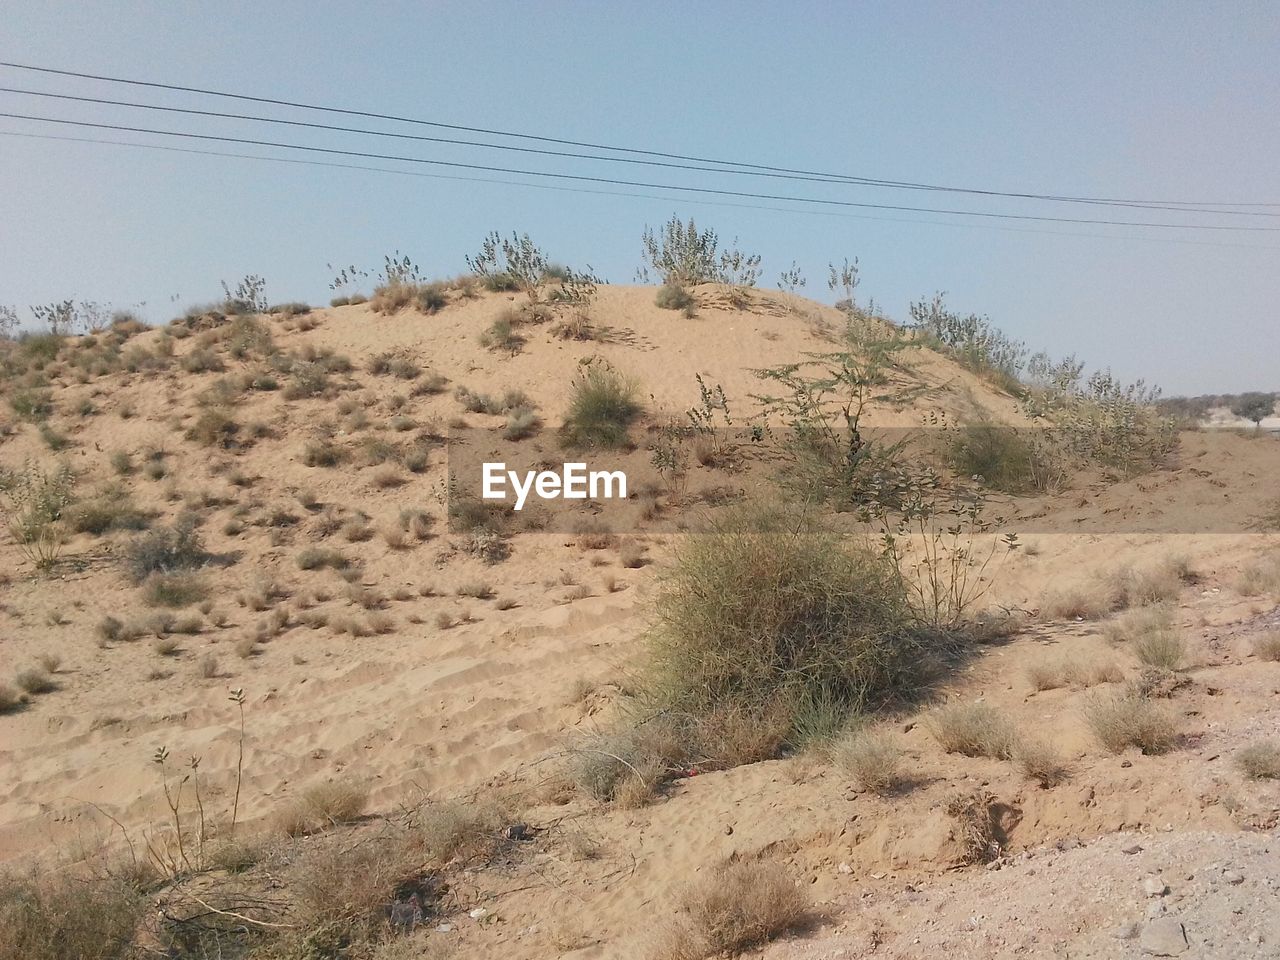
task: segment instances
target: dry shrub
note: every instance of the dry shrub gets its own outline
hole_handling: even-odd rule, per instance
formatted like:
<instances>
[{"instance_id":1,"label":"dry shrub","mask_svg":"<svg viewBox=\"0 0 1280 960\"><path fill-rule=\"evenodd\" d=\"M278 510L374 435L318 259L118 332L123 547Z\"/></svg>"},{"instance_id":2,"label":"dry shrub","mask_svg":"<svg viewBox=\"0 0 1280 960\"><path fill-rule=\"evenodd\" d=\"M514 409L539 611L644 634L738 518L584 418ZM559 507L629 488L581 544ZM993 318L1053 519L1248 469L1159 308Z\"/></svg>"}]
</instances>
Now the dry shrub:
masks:
<instances>
[{"instance_id":1,"label":"dry shrub","mask_svg":"<svg viewBox=\"0 0 1280 960\"><path fill-rule=\"evenodd\" d=\"M892 737L883 731L863 730L836 742L831 751L833 762L840 771L851 778L859 789L875 793L887 793L896 787L900 781L900 767L903 755L901 749Z\"/></svg>"},{"instance_id":2,"label":"dry shrub","mask_svg":"<svg viewBox=\"0 0 1280 960\"><path fill-rule=\"evenodd\" d=\"M1012 759L1024 775L1046 788L1056 785L1067 779L1071 770L1055 747L1046 742L1025 737L1017 739L1012 752Z\"/></svg>"},{"instance_id":3,"label":"dry shrub","mask_svg":"<svg viewBox=\"0 0 1280 960\"><path fill-rule=\"evenodd\" d=\"M19 670L13 679L16 686L26 693L34 695L50 692L56 689L56 684L46 671L38 667L34 667Z\"/></svg>"},{"instance_id":4,"label":"dry shrub","mask_svg":"<svg viewBox=\"0 0 1280 960\"><path fill-rule=\"evenodd\" d=\"M149 575L144 582L142 588L143 601L148 605L171 608L179 608L200 602L208 597L209 587L206 581L198 574L182 572L168 573L155 572Z\"/></svg>"},{"instance_id":5,"label":"dry shrub","mask_svg":"<svg viewBox=\"0 0 1280 960\"><path fill-rule=\"evenodd\" d=\"M1159 604L1126 613L1105 625L1103 629L1103 636L1109 642L1115 644L1130 643L1147 634L1155 632L1168 631L1174 629L1173 610L1168 605Z\"/></svg>"},{"instance_id":6,"label":"dry shrub","mask_svg":"<svg viewBox=\"0 0 1280 960\"><path fill-rule=\"evenodd\" d=\"M466 862L488 860L506 842L503 829L512 820L509 811L498 801L447 801L428 805L419 810L413 819L413 830L421 843L429 863L437 867L444 867L456 861Z\"/></svg>"},{"instance_id":7,"label":"dry shrub","mask_svg":"<svg viewBox=\"0 0 1280 960\"><path fill-rule=\"evenodd\" d=\"M0 878L0 957L28 960L121 960L136 956L135 932L147 906L146 900L131 886L113 879L83 881L69 876L50 878L33 876Z\"/></svg>"},{"instance_id":8,"label":"dry shrub","mask_svg":"<svg viewBox=\"0 0 1280 960\"><path fill-rule=\"evenodd\" d=\"M1186 652L1184 640L1180 634L1172 630L1161 630L1144 634L1134 641L1133 650L1139 661L1149 666L1164 670L1174 671L1183 664Z\"/></svg>"},{"instance_id":9,"label":"dry shrub","mask_svg":"<svg viewBox=\"0 0 1280 960\"><path fill-rule=\"evenodd\" d=\"M926 721L927 728L946 753L957 753L971 757L1010 758L1017 738L1013 724L1006 716L988 705L977 703L948 705L933 712Z\"/></svg>"},{"instance_id":10,"label":"dry shrub","mask_svg":"<svg viewBox=\"0 0 1280 960\"><path fill-rule=\"evenodd\" d=\"M676 913L659 936L652 960L695 960L723 954L733 955L767 942L799 924L805 917L810 906L803 891L789 878L781 865L769 861L743 860L710 871L703 880L687 889L681 896Z\"/></svg>"},{"instance_id":11,"label":"dry shrub","mask_svg":"<svg viewBox=\"0 0 1280 960\"><path fill-rule=\"evenodd\" d=\"M395 826L354 843L326 841L307 844L298 858L290 866L287 882L296 915L293 919L297 925L296 944L281 956L302 958L348 956L347 947L354 942L378 939L386 933L386 907L400 897L416 892L429 906L436 888L432 877L424 872L421 847L417 838L403 827Z\"/></svg>"},{"instance_id":12,"label":"dry shrub","mask_svg":"<svg viewBox=\"0 0 1280 960\"><path fill-rule=\"evenodd\" d=\"M1027 668L1027 676L1034 690L1042 691L1066 686L1086 688L1105 683L1120 682L1124 677L1116 661L1108 659L1095 659L1085 660L1069 657L1064 657L1057 660L1037 663Z\"/></svg>"},{"instance_id":13,"label":"dry shrub","mask_svg":"<svg viewBox=\"0 0 1280 960\"><path fill-rule=\"evenodd\" d=\"M1271 661L1280 661L1280 630L1273 630L1262 634L1256 638L1253 644L1253 653L1261 659Z\"/></svg>"},{"instance_id":14,"label":"dry shrub","mask_svg":"<svg viewBox=\"0 0 1280 960\"><path fill-rule=\"evenodd\" d=\"M1111 752L1119 753L1131 746L1136 746L1145 754L1160 754L1169 750L1176 742L1177 732L1175 719L1166 711L1133 690L1095 696L1085 707L1085 718L1100 743Z\"/></svg>"},{"instance_id":15,"label":"dry shrub","mask_svg":"<svg viewBox=\"0 0 1280 960\"><path fill-rule=\"evenodd\" d=\"M991 862L999 852L994 796L984 789L979 788L972 791L956 793L949 797L944 805L944 813L954 820L953 836L961 848L960 862L968 864Z\"/></svg>"},{"instance_id":16,"label":"dry shrub","mask_svg":"<svg viewBox=\"0 0 1280 960\"><path fill-rule=\"evenodd\" d=\"M362 814L368 800L368 787L346 779L312 786L280 814L280 824L285 833L294 836L317 832L331 826L353 821Z\"/></svg>"},{"instance_id":17,"label":"dry shrub","mask_svg":"<svg viewBox=\"0 0 1280 960\"><path fill-rule=\"evenodd\" d=\"M1049 619L1068 619L1097 620L1117 611L1177 600L1184 584L1195 581L1196 575L1184 558L1174 557L1142 570L1126 567L1098 576L1087 583L1048 595L1041 611Z\"/></svg>"},{"instance_id":18,"label":"dry shrub","mask_svg":"<svg viewBox=\"0 0 1280 960\"><path fill-rule=\"evenodd\" d=\"M1247 778L1256 780L1263 779L1280 779L1280 743L1271 741L1253 744L1242 749L1236 756L1236 764Z\"/></svg>"},{"instance_id":19,"label":"dry shrub","mask_svg":"<svg viewBox=\"0 0 1280 960\"><path fill-rule=\"evenodd\" d=\"M1245 564L1233 582L1232 587L1237 593L1248 597L1280 593L1280 558L1272 557Z\"/></svg>"}]
</instances>

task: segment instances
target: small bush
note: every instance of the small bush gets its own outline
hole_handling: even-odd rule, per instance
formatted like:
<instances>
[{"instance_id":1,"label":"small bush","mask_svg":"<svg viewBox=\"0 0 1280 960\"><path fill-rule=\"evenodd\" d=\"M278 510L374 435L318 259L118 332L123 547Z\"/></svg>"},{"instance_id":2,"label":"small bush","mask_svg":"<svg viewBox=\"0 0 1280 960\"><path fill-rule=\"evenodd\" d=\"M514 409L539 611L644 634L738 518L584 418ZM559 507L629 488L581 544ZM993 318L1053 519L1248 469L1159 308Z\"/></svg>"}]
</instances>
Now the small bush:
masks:
<instances>
[{"instance_id":1,"label":"small bush","mask_svg":"<svg viewBox=\"0 0 1280 960\"><path fill-rule=\"evenodd\" d=\"M17 690L7 684L0 683L0 713L7 713L15 710L26 702L25 696Z\"/></svg>"},{"instance_id":2,"label":"small bush","mask_svg":"<svg viewBox=\"0 0 1280 960\"><path fill-rule=\"evenodd\" d=\"M288 835L295 836L315 832L337 825L354 821L362 814L368 801L368 788L349 779L316 785L305 790L301 795L281 816L281 827Z\"/></svg>"},{"instance_id":3,"label":"small bush","mask_svg":"<svg viewBox=\"0 0 1280 960\"><path fill-rule=\"evenodd\" d=\"M306 444L303 454L303 463L309 467L334 467L346 462L350 459L350 453L346 449L325 441L311 441Z\"/></svg>"},{"instance_id":4,"label":"small bush","mask_svg":"<svg viewBox=\"0 0 1280 960\"><path fill-rule=\"evenodd\" d=\"M1280 630L1273 630L1262 634L1256 638L1253 644L1253 653L1261 659L1271 661L1280 661Z\"/></svg>"},{"instance_id":5,"label":"small bush","mask_svg":"<svg viewBox=\"0 0 1280 960\"><path fill-rule=\"evenodd\" d=\"M940 708L928 718L927 727L944 751L972 757L988 757L998 759L1011 758L1016 739L1015 729L1010 720L996 709L984 704L957 704Z\"/></svg>"},{"instance_id":6,"label":"small bush","mask_svg":"<svg viewBox=\"0 0 1280 960\"><path fill-rule=\"evenodd\" d=\"M887 793L899 783L902 751L892 738L883 732L859 731L837 742L832 749L832 759L838 769L851 778L859 789L875 793Z\"/></svg>"},{"instance_id":7,"label":"small bush","mask_svg":"<svg viewBox=\"0 0 1280 960\"><path fill-rule=\"evenodd\" d=\"M226 411L215 409L205 409L185 434L186 438L206 446L227 449L235 447L240 426Z\"/></svg>"},{"instance_id":8,"label":"small bush","mask_svg":"<svg viewBox=\"0 0 1280 960\"><path fill-rule=\"evenodd\" d=\"M1138 660L1146 665L1170 671L1178 669L1183 663L1185 656L1185 644L1181 635L1173 630L1159 630L1146 633L1136 639L1133 645L1133 651Z\"/></svg>"},{"instance_id":9,"label":"small bush","mask_svg":"<svg viewBox=\"0 0 1280 960\"><path fill-rule=\"evenodd\" d=\"M627 446L629 442L628 427L641 412L634 383L610 367L594 363L587 365L574 382L569 406L561 436L566 446L611 449Z\"/></svg>"},{"instance_id":10,"label":"small bush","mask_svg":"<svg viewBox=\"0 0 1280 960\"><path fill-rule=\"evenodd\" d=\"M1264 779L1280 779L1280 744L1271 741L1249 745L1236 754L1236 764L1247 778L1255 780Z\"/></svg>"},{"instance_id":11,"label":"small bush","mask_svg":"<svg viewBox=\"0 0 1280 960\"><path fill-rule=\"evenodd\" d=\"M1024 775L1046 788L1056 785L1068 777L1070 771L1060 754L1052 745L1042 741L1024 738L1019 738L1012 752L1012 759Z\"/></svg>"},{"instance_id":12,"label":"small bush","mask_svg":"<svg viewBox=\"0 0 1280 960\"><path fill-rule=\"evenodd\" d=\"M452 863L488 859L503 842L502 828L511 821L509 814L500 803L483 801L469 802L454 801L431 804L421 809L413 818L413 830L422 843L431 864L440 869Z\"/></svg>"},{"instance_id":13,"label":"small bush","mask_svg":"<svg viewBox=\"0 0 1280 960\"><path fill-rule=\"evenodd\" d=\"M153 573L165 573L196 568L205 564L209 558L195 525L194 519L189 516L182 516L170 526L158 528L134 540L127 548L125 557L128 570L135 583L140 583Z\"/></svg>"},{"instance_id":14,"label":"small bush","mask_svg":"<svg viewBox=\"0 0 1280 960\"><path fill-rule=\"evenodd\" d=\"M743 859L710 872L705 879L682 894L674 916L660 933L654 960L695 960L725 954L736 954L774 939L803 920L808 910L808 899L778 863Z\"/></svg>"},{"instance_id":15,"label":"small bush","mask_svg":"<svg viewBox=\"0 0 1280 960\"><path fill-rule=\"evenodd\" d=\"M979 477L992 489L1010 493L1052 490L1061 483L1065 468L1054 461L1047 445L1037 444L1033 432L987 423L979 423L962 428L955 436L949 448L950 465L961 475Z\"/></svg>"},{"instance_id":16,"label":"small bush","mask_svg":"<svg viewBox=\"0 0 1280 960\"><path fill-rule=\"evenodd\" d=\"M17 687L28 694L35 695L50 692L56 689L56 684L43 668L33 667L20 670L15 676L14 681Z\"/></svg>"},{"instance_id":17,"label":"small bush","mask_svg":"<svg viewBox=\"0 0 1280 960\"><path fill-rule=\"evenodd\" d=\"M916 630L899 570L865 542L820 531L794 515L781 511L741 508L717 519L710 531L687 540L677 547L673 568L662 583L654 605L655 623L650 636L651 659L646 677L649 697L673 713L708 720L731 708L762 722L771 713L789 737L800 734L798 724L817 702L846 717L916 687L943 652L936 637Z\"/></svg>"},{"instance_id":18,"label":"small bush","mask_svg":"<svg viewBox=\"0 0 1280 960\"><path fill-rule=\"evenodd\" d=\"M209 586L205 580L196 574L185 572L166 573L158 572L149 575L142 584L143 600L147 605L171 608L178 608L191 605L205 600L209 595Z\"/></svg>"},{"instance_id":19,"label":"small bush","mask_svg":"<svg viewBox=\"0 0 1280 960\"><path fill-rule=\"evenodd\" d=\"M297 553L296 562L299 568L303 570L313 570L327 568L338 570L345 569L351 565L351 560L337 550L317 547L308 547Z\"/></svg>"},{"instance_id":20,"label":"small bush","mask_svg":"<svg viewBox=\"0 0 1280 960\"><path fill-rule=\"evenodd\" d=\"M491 350L505 352L513 354L518 353L526 340L514 329L511 319L505 316L501 316L492 323L480 336L480 344Z\"/></svg>"},{"instance_id":21,"label":"small bush","mask_svg":"<svg viewBox=\"0 0 1280 960\"><path fill-rule=\"evenodd\" d=\"M1145 754L1160 754L1168 751L1176 743L1177 732L1173 717L1149 700L1131 691L1107 695L1097 696L1085 706L1085 717L1091 729L1102 745L1113 753L1119 753L1131 746L1136 746Z\"/></svg>"},{"instance_id":22,"label":"small bush","mask_svg":"<svg viewBox=\"0 0 1280 960\"><path fill-rule=\"evenodd\" d=\"M655 297L655 303L660 309L677 310L686 310L694 305L694 299L691 293L683 286L676 284L666 284L659 288Z\"/></svg>"}]
</instances>

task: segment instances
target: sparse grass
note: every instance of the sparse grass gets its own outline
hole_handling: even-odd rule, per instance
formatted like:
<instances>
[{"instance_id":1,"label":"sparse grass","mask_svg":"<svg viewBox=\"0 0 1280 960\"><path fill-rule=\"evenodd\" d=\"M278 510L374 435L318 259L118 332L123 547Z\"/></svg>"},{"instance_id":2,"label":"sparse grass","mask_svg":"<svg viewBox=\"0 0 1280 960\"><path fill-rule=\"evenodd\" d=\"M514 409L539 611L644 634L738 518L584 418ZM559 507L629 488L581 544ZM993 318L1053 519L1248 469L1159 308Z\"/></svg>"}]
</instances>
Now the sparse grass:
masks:
<instances>
[{"instance_id":1,"label":"sparse grass","mask_svg":"<svg viewBox=\"0 0 1280 960\"><path fill-rule=\"evenodd\" d=\"M1174 630L1173 611L1169 606L1161 604L1127 612L1103 626L1103 636L1110 644L1131 644L1147 634Z\"/></svg>"},{"instance_id":2,"label":"sparse grass","mask_svg":"<svg viewBox=\"0 0 1280 960\"><path fill-rule=\"evenodd\" d=\"M1196 575L1184 558L1171 557L1153 566L1141 569L1125 567L1098 576L1089 582L1048 595L1042 605L1042 614L1050 619L1100 620L1112 613L1132 608L1177 601L1184 585L1195 581Z\"/></svg>"},{"instance_id":3,"label":"sparse grass","mask_svg":"<svg viewBox=\"0 0 1280 960\"><path fill-rule=\"evenodd\" d=\"M158 636L153 640L151 645L154 652L161 656L174 656L179 650L179 643L176 638L168 636Z\"/></svg>"},{"instance_id":4,"label":"sparse grass","mask_svg":"<svg viewBox=\"0 0 1280 960\"><path fill-rule=\"evenodd\" d=\"M778 863L761 860L739 860L710 871L705 878L682 893L673 916L659 932L651 958L655 960L696 960L725 954L734 955L772 940L801 922L809 910L807 897Z\"/></svg>"},{"instance_id":5,"label":"sparse grass","mask_svg":"<svg viewBox=\"0 0 1280 960\"><path fill-rule=\"evenodd\" d=\"M1160 754L1168 751L1175 744L1177 736L1176 722L1170 714L1151 701L1131 690L1094 696L1086 705L1084 712L1087 723L1101 744L1112 753L1119 753L1131 746L1137 747L1145 754Z\"/></svg>"},{"instance_id":6,"label":"sparse grass","mask_svg":"<svg viewBox=\"0 0 1280 960\"><path fill-rule=\"evenodd\" d=\"M368 801L368 788L364 785L351 780L339 780L312 786L303 791L301 795L280 814L280 828L291 837L318 832L333 826L354 821L362 814Z\"/></svg>"},{"instance_id":7,"label":"sparse grass","mask_svg":"<svg viewBox=\"0 0 1280 960\"><path fill-rule=\"evenodd\" d=\"M36 662L45 673L52 675L58 672L62 663L62 659L60 655L51 652L48 652L37 655Z\"/></svg>"},{"instance_id":8,"label":"sparse grass","mask_svg":"<svg viewBox=\"0 0 1280 960\"><path fill-rule=\"evenodd\" d=\"M832 759L837 769L850 778L859 789L875 793L887 793L896 787L901 780L900 769L903 756L902 751L893 738L883 731L860 730L835 742L831 749Z\"/></svg>"},{"instance_id":9,"label":"sparse grass","mask_svg":"<svg viewBox=\"0 0 1280 960\"><path fill-rule=\"evenodd\" d=\"M615 449L627 446L629 442L628 427L641 413L636 384L609 366L594 363L586 366L574 381L569 406L561 432L562 443L570 447Z\"/></svg>"},{"instance_id":10,"label":"sparse grass","mask_svg":"<svg viewBox=\"0 0 1280 960\"><path fill-rule=\"evenodd\" d=\"M1056 660L1040 661L1027 668L1028 679L1035 691L1042 691L1067 686L1087 688L1104 683L1115 683L1123 680L1123 674L1115 661L1108 659L1086 659L1076 656L1066 656Z\"/></svg>"},{"instance_id":11,"label":"sparse grass","mask_svg":"<svg viewBox=\"0 0 1280 960\"><path fill-rule=\"evenodd\" d=\"M1272 740L1249 745L1238 752L1235 758L1236 764L1246 777L1253 780L1265 779L1270 780L1280 779L1280 744Z\"/></svg>"},{"instance_id":12,"label":"sparse grass","mask_svg":"<svg viewBox=\"0 0 1280 960\"><path fill-rule=\"evenodd\" d=\"M971 757L988 757L998 759L1010 759L1017 739L1013 724L1004 714L984 703L947 705L933 712L928 718L926 724L930 732L946 753L957 753Z\"/></svg>"},{"instance_id":13,"label":"sparse grass","mask_svg":"<svg viewBox=\"0 0 1280 960\"><path fill-rule=\"evenodd\" d=\"M413 818L413 830L420 839L431 865L441 868L455 862L468 862L488 859L503 843L502 827L511 822L512 814L498 801L450 801L430 804L420 809Z\"/></svg>"}]
</instances>

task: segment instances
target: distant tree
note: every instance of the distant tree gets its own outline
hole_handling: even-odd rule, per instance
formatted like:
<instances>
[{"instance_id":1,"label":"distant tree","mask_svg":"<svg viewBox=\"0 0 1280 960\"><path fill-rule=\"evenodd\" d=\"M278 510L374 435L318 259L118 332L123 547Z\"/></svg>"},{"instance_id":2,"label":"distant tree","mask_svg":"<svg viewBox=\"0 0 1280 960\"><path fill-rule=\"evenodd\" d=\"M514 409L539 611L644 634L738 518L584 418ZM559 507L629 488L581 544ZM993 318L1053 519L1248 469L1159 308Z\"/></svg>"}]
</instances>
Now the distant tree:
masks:
<instances>
[{"instance_id":1,"label":"distant tree","mask_svg":"<svg viewBox=\"0 0 1280 960\"><path fill-rule=\"evenodd\" d=\"M1242 394L1231 404L1230 409L1234 415L1255 423L1255 429L1260 429L1260 422L1274 413L1276 404L1276 395L1256 392Z\"/></svg>"}]
</instances>

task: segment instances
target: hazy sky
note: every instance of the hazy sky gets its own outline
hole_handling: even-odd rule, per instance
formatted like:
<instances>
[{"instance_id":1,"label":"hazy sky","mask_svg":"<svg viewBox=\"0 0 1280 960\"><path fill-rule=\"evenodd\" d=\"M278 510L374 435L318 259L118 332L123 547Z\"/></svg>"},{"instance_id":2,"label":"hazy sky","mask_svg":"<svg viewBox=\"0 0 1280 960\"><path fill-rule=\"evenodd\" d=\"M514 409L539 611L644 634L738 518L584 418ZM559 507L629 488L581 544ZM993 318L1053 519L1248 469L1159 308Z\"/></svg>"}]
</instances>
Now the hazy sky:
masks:
<instances>
[{"instance_id":1,"label":"hazy sky","mask_svg":"<svg viewBox=\"0 0 1280 960\"><path fill-rule=\"evenodd\" d=\"M1280 13L1274 3L530 3L89 3L5 1L1 5L0 59L579 140L880 178L1028 192L1146 199L1280 204ZM160 322L249 272L265 275L271 300L327 301L328 262L379 266L383 255L399 248L434 276L455 273L489 229L528 231L554 258L626 283L641 262L641 229L680 212L763 255L767 286L795 259L809 278L808 293L825 297L825 263L859 256L863 287L891 316L904 317L910 300L945 289L954 308L982 313L1026 343L1160 383L1168 393L1280 389L1280 234L1006 222L981 224L942 215L841 210L835 215L710 203L663 190L616 188L650 197L601 195L0 135L0 302L24 307L63 298L146 304L146 318ZM1106 219L1211 222L1174 212L1117 209L659 170L52 101L0 92L1 111L646 181L881 203ZM433 134L432 130L0 69L0 85ZM152 142L162 139L0 118L0 131ZM169 141L169 145L294 157L286 150ZM1280 217L1221 217L1211 223L1280 227ZM369 160L371 165L423 172L433 168Z\"/></svg>"}]
</instances>

